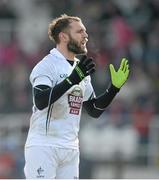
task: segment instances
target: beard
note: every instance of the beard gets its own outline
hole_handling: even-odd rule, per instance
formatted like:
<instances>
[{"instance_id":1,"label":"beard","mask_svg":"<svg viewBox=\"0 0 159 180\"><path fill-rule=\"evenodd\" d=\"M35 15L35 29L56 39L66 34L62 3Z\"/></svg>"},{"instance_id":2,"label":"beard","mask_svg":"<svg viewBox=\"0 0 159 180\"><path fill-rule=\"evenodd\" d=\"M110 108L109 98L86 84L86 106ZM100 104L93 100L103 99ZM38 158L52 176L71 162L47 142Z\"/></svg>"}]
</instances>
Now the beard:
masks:
<instances>
[{"instance_id":1,"label":"beard","mask_svg":"<svg viewBox=\"0 0 159 180\"><path fill-rule=\"evenodd\" d=\"M87 48L85 47L86 48L82 48L78 42L79 41L77 41L73 38L72 38L70 34L69 37L70 39L67 45L68 50L71 52L75 53L76 54L86 54L87 52Z\"/></svg>"}]
</instances>

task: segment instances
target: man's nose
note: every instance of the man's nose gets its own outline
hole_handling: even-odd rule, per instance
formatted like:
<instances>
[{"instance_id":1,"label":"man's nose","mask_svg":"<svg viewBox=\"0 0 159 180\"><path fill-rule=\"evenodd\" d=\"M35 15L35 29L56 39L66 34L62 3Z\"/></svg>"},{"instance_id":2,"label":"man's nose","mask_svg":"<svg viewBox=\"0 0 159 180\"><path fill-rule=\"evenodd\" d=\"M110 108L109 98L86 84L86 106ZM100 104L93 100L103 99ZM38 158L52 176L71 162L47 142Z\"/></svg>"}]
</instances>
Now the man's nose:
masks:
<instances>
[{"instance_id":1,"label":"man's nose","mask_svg":"<svg viewBox=\"0 0 159 180\"><path fill-rule=\"evenodd\" d=\"M85 38L88 38L88 35L85 31Z\"/></svg>"}]
</instances>

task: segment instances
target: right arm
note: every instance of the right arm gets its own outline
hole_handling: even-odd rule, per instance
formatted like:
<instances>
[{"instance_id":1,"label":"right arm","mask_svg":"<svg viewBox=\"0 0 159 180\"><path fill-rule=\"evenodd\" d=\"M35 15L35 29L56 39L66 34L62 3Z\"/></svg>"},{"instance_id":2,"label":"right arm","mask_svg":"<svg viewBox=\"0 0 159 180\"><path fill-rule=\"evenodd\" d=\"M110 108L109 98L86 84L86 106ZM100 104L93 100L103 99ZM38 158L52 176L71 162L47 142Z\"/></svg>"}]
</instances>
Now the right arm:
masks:
<instances>
[{"instance_id":1,"label":"right arm","mask_svg":"<svg viewBox=\"0 0 159 180\"><path fill-rule=\"evenodd\" d=\"M36 107L40 110L42 110L47 107L49 103L51 104L58 100L64 93L74 85L79 83L80 82L88 75L92 74L95 70L95 65L92 60L93 59L88 58L85 56L84 55L80 62L76 66L73 70L70 76L68 77L60 83L54 86L53 88L47 85L41 84L40 83L40 77L35 81L39 81L35 87L34 85L33 92L34 100Z\"/></svg>"},{"instance_id":2,"label":"right arm","mask_svg":"<svg viewBox=\"0 0 159 180\"><path fill-rule=\"evenodd\" d=\"M36 107L40 110L42 110L47 107L49 102L49 98L50 98L50 102L51 104L53 103L61 97L71 86L71 84L70 84L65 80L63 81L57 85L52 89L52 88L46 85L38 85L33 88L34 99Z\"/></svg>"}]
</instances>

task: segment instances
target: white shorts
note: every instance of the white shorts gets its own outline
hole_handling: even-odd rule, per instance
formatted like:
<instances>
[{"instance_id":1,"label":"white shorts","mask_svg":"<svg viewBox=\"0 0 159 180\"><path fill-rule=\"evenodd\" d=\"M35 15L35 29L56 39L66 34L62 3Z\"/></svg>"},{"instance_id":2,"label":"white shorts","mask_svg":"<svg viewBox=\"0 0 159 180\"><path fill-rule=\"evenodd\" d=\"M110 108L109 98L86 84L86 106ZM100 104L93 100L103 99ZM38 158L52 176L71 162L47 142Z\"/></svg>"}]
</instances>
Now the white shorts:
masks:
<instances>
[{"instance_id":1,"label":"white shorts","mask_svg":"<svg viewBox=\"0 0 159 180\"><path fill-rule=\"evenodd\" d=\"M33 147L29 147L25 148L25 164L24 171L26 178L30 178L34 179L35 178L54 179L77 179L79 176L79 152L78 150L70 149L66 149L43 146L31 146Z\"/></svg>"}]
</instances>

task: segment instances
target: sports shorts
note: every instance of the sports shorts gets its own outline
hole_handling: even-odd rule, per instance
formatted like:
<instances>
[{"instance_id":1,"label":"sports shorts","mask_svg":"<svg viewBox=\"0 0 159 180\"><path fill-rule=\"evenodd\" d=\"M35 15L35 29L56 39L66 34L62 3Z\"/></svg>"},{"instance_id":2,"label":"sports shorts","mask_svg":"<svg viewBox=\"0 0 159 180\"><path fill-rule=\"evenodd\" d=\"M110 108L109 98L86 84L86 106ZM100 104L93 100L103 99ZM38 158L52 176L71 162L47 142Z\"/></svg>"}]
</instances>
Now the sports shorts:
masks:
<instances>
[{"instance_id":1,"label":"sports shorts","mask_svg":"<svg viewBox=\"0 0 159 180\"><path fill-rule=\"evenodd\" d=\"M59 148L47 146L33 146L29 147L25 147L25 162L24 173L26 178L29 179L39 178L50 179L78 179L79 177L79 151L80 150Z\"/></svg>"}]
</instances>

